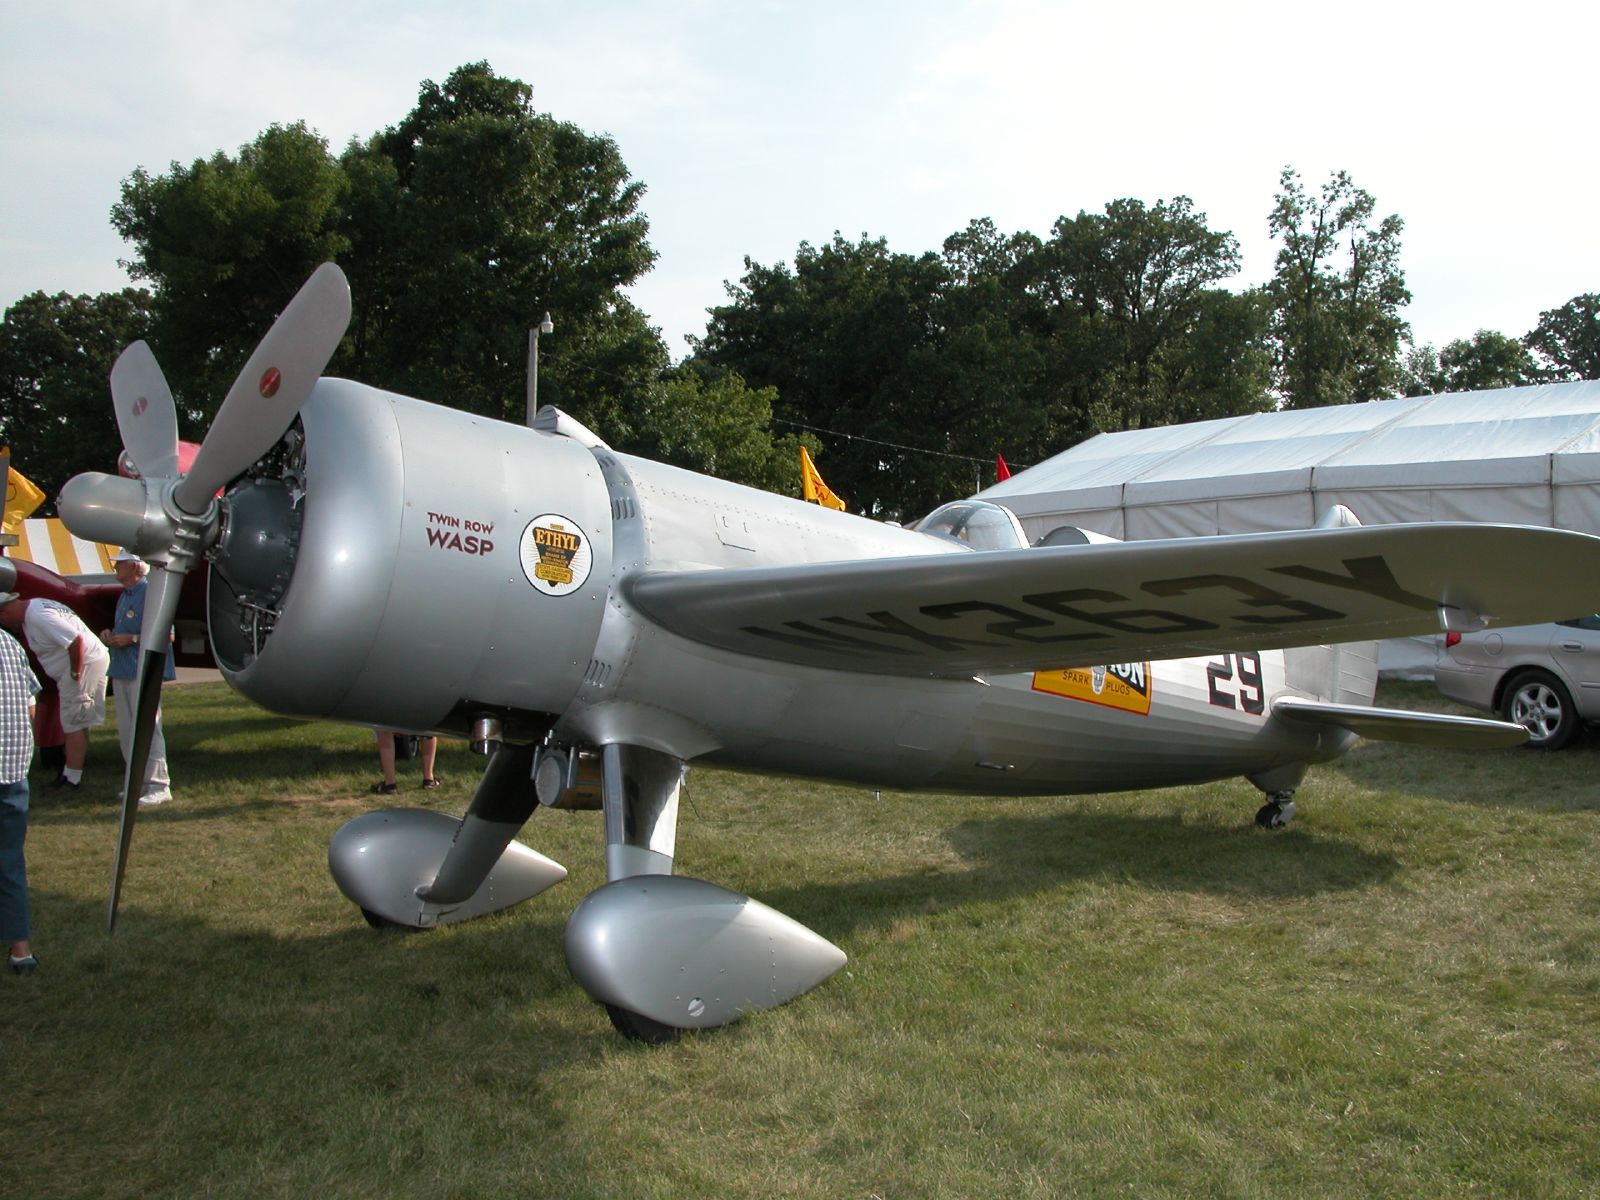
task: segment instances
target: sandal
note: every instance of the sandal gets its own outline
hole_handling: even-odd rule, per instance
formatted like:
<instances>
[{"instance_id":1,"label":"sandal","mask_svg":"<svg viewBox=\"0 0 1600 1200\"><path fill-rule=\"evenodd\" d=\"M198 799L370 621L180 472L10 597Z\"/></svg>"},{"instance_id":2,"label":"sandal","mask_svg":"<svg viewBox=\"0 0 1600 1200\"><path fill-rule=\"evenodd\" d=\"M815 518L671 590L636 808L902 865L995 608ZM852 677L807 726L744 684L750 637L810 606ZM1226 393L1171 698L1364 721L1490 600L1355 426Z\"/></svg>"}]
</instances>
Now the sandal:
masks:
<instances>
[{"instance_id":1,"label":"sandal","mask_svg":"<svg viewBox=\"0 0 1600 1200\"><path fill-rule=\"evenodd\" d=\"M421 785L423 789L428 790L436 789L440 786L442 781L439 776L424 779Z\"/></svg>"},{"instance_id":2,"label":"sandal","mask_svg":"<svg viewBox=\"0 0 1600 1200\"><path fill-rule=\"evenodd\" d=\"M395 794L398 790L398 783L390 783L381 781L372 785L370 790L372 794L379 795L390 795Z\"/></svg>"}]
</instances>

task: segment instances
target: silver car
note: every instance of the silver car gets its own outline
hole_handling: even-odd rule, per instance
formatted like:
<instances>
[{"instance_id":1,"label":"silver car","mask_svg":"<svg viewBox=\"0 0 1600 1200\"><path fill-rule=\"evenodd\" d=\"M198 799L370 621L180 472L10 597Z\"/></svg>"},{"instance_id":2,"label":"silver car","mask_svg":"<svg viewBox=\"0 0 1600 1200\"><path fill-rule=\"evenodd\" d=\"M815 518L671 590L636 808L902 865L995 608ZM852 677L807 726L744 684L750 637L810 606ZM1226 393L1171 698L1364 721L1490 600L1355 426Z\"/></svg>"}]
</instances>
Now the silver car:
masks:
<instances>
[{"instance_id":1,"label":"silver car","mask_svg":"<svg viewBox=\"0 0 1600 1200\"><path fill-rule=\"evenodd\" d=\"M1447 697L1476 708L1499 713L1504 719L1524 725L1530 732L1528 747L1553 750L1568 744L1589 721L1600 721L1600 615L1590 615L1558 623L1504 628L1466 634L1449 633L1439 636L1436 675L1438 690Z\"/></svg>"}]
</instances>

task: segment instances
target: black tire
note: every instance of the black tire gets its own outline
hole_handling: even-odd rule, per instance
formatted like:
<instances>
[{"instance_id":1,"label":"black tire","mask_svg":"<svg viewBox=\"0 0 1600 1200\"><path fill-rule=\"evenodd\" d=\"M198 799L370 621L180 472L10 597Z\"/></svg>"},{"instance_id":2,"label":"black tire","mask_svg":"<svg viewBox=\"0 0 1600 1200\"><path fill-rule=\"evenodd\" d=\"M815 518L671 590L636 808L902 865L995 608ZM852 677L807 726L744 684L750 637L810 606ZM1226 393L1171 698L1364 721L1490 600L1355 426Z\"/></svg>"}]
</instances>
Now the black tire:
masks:
<instances>
[{"instance_id":1,"label":"black tire","mask_svg":"<svg viewBox=\"0 0 1600 1200\"><path fill-rule=\"evenodd\" d=\"M395 922L362 906L360 910L367 924L372 928L383 932L400 933L416 933L424 931L418 926L407 925Z\"/></svg>"},{"instance_id":2,"label":"black tire","mask_svg":"<svg viewBox=\"0 0 1600 1200\"><path fill-rule=\"evenodd\" d=\"M1522 725L1531 732L1526 748L1553 751L1566 746L1579 731L1580 725L1571 696L1563 684L1550 673L1540 670L1526 670L1515 675L1506 684L1501 703L1501 714L1505 720Z\"/></svg>"},{"instance_id":3,"label":"black tire","mask_svg":"<svg viewBox=\"0 0 1600 1200\"><path fill-rule=\"evenodd\" d=\"M1270 830L1278 830L1287 827L1294 814L1293 804L1276 801L1269 801L1260 808L1255 816L1255 825Z\"/></svg>"},{"instance_id":4,"label":"black tire","mask_svg":"<svg viewBox=\"0 0 1600 1200\"><path fill-rule=\"evenodd\" d=\"M605 1009L615 1029L630 1040L651 1044L666 1044L678 1040L685 1030L663 1024L653 1019L606 1003Z\"/></svg>"}]
</instances>

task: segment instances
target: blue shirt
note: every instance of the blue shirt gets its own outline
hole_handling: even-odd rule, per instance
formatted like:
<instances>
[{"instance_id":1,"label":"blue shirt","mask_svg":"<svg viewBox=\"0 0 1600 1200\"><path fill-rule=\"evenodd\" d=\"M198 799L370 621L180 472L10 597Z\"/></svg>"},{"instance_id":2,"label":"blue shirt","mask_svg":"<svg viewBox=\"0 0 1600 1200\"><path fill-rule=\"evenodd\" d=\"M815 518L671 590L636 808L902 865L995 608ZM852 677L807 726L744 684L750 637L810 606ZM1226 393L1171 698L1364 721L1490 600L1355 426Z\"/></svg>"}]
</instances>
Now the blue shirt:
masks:
<instances>
[{"instance_id":1,"label":"blue shirt","mask_svg":"<svg viewBox=\"0 0 1600 1200\"><path fill-rule=\"evenodd\" d=\"M141 631L148 580L141 578L138 582L122 591L118 598L112 632L137 634ZM107 673L109 678L132 681L137 679L141 647L135 644L124 647L111 647L110 652L110 666ZM163 680L175 679L175 663L170 643L167 649Z\"/></svg>"}]
</instances>

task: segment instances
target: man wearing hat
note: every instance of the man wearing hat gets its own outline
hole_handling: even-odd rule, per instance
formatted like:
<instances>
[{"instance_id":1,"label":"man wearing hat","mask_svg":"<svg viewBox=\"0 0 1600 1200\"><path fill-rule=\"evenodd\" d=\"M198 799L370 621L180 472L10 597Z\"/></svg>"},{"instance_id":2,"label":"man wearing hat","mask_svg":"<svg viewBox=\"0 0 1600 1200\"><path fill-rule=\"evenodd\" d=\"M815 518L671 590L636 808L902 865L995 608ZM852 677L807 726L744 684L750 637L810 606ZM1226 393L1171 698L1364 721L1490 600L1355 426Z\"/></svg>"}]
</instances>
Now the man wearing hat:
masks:
<instances>
[{"instance_id":1,"label":"man wearing hat","mask_svg":"<svg viewBox=\"0 0 1600 1200\"><path fill-rule=\"evenodd\" d=\"M112 627L101 632L100 638L110 649L109 677L116 682L113 690L120 743L125 763L131 755L136 715L140 650L139 641L148 584L146 577L148 566L136 555L124 549L113 556L114 570L124 589L118 598ZM166 749L159 706L155 718L147 763L139 797L140 807L149 807L171 798ZM175 679L175 666L170 643L166 649L163 679Z\"/></svg>"},{"instance_id":2,"label":"man wearing hat","mask_svg":"<svg viewBox=\"0 0 1600 1200\"><path fill-rule=\"evenodd\" d=\"M80 786L88 744L88 729L104 723L106 683L109 654L68 605L49 599L22 600L16 592L0 592L0 626L21 636L57 685L60 701L60 719L64 737L65 766L62 775L49 786L75 790Z\"/></svg>"}]
</instances>

